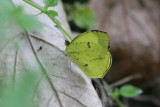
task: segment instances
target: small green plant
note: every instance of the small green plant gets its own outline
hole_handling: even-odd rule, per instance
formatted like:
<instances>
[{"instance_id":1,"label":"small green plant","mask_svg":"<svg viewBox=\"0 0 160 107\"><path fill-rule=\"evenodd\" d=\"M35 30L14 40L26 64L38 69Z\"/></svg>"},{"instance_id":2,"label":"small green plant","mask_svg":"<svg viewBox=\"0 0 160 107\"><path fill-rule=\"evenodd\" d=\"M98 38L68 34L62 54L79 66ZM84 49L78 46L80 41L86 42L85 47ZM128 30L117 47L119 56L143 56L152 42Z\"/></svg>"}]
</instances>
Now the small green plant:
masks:
<instances>
[{"instance_id":1,"label":"small green plant","mask_svg":"<svg viewBox=\"0 0 160 107\"><path fill-rule=\"evenodd\" d=\"M42 7L35 3L29 0L22 0L25 2L37 9L41 11L41 13L43 13L47 15L57 26L65 35L69 40L70 41L73 39L71 37L60 24L56 19L55 17L59 15L58 14L57 12L53 10L50 10L47 8L52 7L53 7L59 4L58 3L59 0L44 0L42 1L46 4L44 5L46 6Z\"/></svg>"},{"instance_id":2,"label":"small green plant","mask_svg":"<svg viewBox=\"0 0 160 107\"><path fill-rule=\"evenodd\" d=\"M129 85L123 85L119 88L109 89L107 87L106 91L107 90L108 93L109 91L109 95L115 100L119 107L125 107L122 102L121 103L120 97L131 98L133 98L137 96L143 92L141 89L132 85L128 84Z\"/></svg>"},{"instance_id":3,"label":"small green plant","mask_svg":"<svg viewBox=\"0 0 160 107\"><path fill-rule=\"evenodd\" d=\"M58 16L58 13L57 12L53 10L49 10L49 7L53 7L59 4L58 3L59 0L44 0L42 1L46 4L44 5L46 6L42 7L35 3L29 0L22 0L25 2L37 9L41 11L41 13L43 13L47 15L57 26L65 35L68 40L71 41L72 39L72 37L68 34L70 33L67 33L65 29L61 26L61 24L57 21L56 16Z\"/></svg>"},{"instance_id":4,"label":"small green plant","mask_svg":"<svg viewBox=\"0 0 160 107\"><path fill-rule=\"evenodd\" d=\"M80 3L78 2L74 2L74 4L71 4L67 3L64 5L67 13L68 13L68 19L69 21L74 23L74 24L80 28L89 30L90 29L94 29L96 26L96 16L92 9L90 8L85 4Z\"/></svg>"},{"instance_id":5,"label":"small green plant","mask_svg":"<svg viewBox=\"0 0 160 107\"><path fill-rule=\"evenodd\" d=\"M132 85L124 85L119 88L120 89L117 88L112 91L112 95L111 95L114 100L116 101L119 106L120 107L125 107L120 100L121 95L122 97L131 98L135 97L142 93L142 90Z\"/></svg>"}]
</instances>

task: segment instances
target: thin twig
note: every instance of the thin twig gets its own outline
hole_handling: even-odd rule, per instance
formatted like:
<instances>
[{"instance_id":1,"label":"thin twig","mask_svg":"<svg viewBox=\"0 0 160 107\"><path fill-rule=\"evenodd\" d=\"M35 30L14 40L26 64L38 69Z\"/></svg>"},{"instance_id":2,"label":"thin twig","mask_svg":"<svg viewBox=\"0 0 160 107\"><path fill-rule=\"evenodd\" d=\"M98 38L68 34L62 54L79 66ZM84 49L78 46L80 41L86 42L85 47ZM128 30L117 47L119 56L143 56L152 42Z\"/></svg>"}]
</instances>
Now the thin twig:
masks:
<instances>
[{"instance_id":1,"label":"thin twig","mask_svg":"<svg viewBox=\"0 0 160 107\"><path fill-rule=\"evenodd\" d=\"M110 85L111 88L121 85L130 81L134 79L137 79L141 77L140 74L136 74L134 75L133 75L126 77L121 80L119 80L119 81L114 83Z\"/></svg>"},{"instance_id":2,"label":"thin twig","mask_svg":"<svg viewBox=\"0 0 160 107\"><path fill-rule=\"evenodd\" d=\"M157 98L153 96L147 95L139 95L139 96L134 98L134 99L139 101L150 102L157 106L160 106L160 100Z\"/></svg>"}]
</instances>

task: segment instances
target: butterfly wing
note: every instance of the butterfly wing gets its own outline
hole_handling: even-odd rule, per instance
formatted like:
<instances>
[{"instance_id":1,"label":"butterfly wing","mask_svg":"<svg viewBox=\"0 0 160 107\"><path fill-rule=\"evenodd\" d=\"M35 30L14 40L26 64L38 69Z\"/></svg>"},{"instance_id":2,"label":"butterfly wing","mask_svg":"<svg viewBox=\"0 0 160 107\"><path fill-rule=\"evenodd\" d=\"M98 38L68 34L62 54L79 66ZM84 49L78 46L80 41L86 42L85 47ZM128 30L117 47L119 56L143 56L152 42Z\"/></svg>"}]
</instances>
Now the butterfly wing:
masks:
<instances>
[{"instance_id":1,"label":"butterfly wing","mask_svg":"<svg viewBox=\"0 0 160 107\"><path fill-rule=\"evenodd\" d=\"M77 37L67 46L66 51L67 55L83 70L88 77L93 78L100 78L104 76L106 72L110 67L111 63L111 56L109 51L108 50L108 43L109 39L107 34L103 32L91 31L90 32L86 32L81 34Z\"/></svg>"}]
</instances>

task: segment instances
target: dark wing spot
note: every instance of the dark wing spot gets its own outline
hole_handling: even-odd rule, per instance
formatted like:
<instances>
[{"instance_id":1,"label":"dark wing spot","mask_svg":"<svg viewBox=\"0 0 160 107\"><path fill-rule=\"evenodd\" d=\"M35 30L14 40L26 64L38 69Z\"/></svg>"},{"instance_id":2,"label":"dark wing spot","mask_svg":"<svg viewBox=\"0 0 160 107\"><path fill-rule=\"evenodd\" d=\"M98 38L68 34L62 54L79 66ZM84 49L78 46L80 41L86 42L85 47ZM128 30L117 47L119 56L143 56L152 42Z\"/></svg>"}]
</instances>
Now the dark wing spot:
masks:
<instances>
[{"instance_id":1,"label":"dark wing spot","mask_svg":"<svg viewBox=\"0 0 160 107\"><path fill-rule=\"evenodd\" d=\"M89 65L87 64L83 65L86 67Z\"/></svg>"},{"instance_id":2,"label":"dark wing spot","mask_svg":"<svg viewBox=\"0 0 160 107\"><path fill-rule=\"evenodd\" d=\"M104 59L101 57L93 59L89 60L91 61L98 60Z\"/></svg>"},{"instance_id":3,"label":"dark wing spot","mask_svg":"<svg viewBox=\"0 0 160 107\"><path fill-rule=\"evenodd\" d=\"M90 42L87 42L88 49L89 48L91 48Z\"/></svg>"},{"instance_id":4,"label":"dark wing spot","mask_svg":"<svg viewBox=\"0 0 160 107\"><path fill-rule=\"evenodd\" d=\"M79 55L79 51L70 51L72 52L67 52L74 55Z\"/></svg>"}]
</instances>

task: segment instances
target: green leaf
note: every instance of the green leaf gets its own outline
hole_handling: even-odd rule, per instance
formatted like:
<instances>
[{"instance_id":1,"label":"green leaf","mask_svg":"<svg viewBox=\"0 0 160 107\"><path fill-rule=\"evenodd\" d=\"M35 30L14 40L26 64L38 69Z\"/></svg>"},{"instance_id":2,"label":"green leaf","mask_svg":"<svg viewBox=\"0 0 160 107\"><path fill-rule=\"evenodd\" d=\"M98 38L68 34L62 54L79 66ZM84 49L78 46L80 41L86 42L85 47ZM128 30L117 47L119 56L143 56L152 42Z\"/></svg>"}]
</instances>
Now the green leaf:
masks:
<instances>
[{"instance_id":1,"label":"green leaf","mask_svg":"<svg viewBox=\"0 0 160 107\"><path fill-rule=\"evenodd\" d=\"M69 13L68 18L69 21L73 21L75 24L76 25L80 28L89 30L90 29L94 29L96 26L96 16L92 9L87 6L83 4L77 3L76 1L73 6L69 4L66 4L65 7L66 8L68 13Z\"/></svg>"},{"instance_id":2,"label":"green leaf","mask_svg":"<svg viewBox=\"0 0 160 107\"><path fill-rule=\"evenodd\" d=\"M35 17L28 15L24 13L21 7L19 7L15 9L12 11L12 18L14 18L14 20L21 28L29 30L36 30L42 27L42 25Z\"/></svg>"},{"instance_id":3,"label":"green leaf","mask_svg":"<svg viewBox=\"0 0 160 107\"><path fill-rule=\"evenodd\" d=\"M3 0L5 1L1 0L0 1L0 36L4 35L4 33L8 31L5 27L9 24L9 25L12 23L9 22L12 17L11 12L13 10L14 10L13 6L9 0Z\"/></svg>"},{"instance_id":4,"label":"green leaf","mask_svg":"<svg viewBox=\"0 0 160 107\"><path fill-rule=\"evenodd\" d=\"M88 29L92 29L96 27L96 20L94 12L89 8L87 7L82 10L78 10L75 14L75 18L74 21L77 26L81 28Z\"/></svg>"},{"instance_id":5,"label":"green leaf","mask_svg":"<svg viewBox=\"0 0 160 107\"><path fill-rule=\"evenodd\" d=\"M2 21L2 23L5 19L6 21L6 19L10 14L10 12L14 9L13 6L9 0L3 0L5 1L0 0L0 21Z\"/></svg>"},{"instance_id":6,"label":"green leaf","mask_svg":"<svg viewBox=\"0 0 160 107\"><path fill-rule=\"evenodd\" d=\"M36 90L36 84L37 78L35 74L28 72L27 73L27 74L23 76L23 79L19 79L16 83L17 84L10 84L6 85L6 83L11 82L9 79L9 78L2 82L4 82L3 84L5 85L1 85L1 89L2 89L0 92L0 96L1 100L0 103L0 107L33 107L31 101L32 103L32 93L33 95L35 88Z\"/></svg>"},{"instance_id":7,"label":"green leaf","mask_svg":"<svg viewBox=\"0 0 160 107\"><path fill-rule=\"evenodd\" d=\"M47 9L49 7L57 6L59 1L60 0L43 0L45 4L45 7L43 8Z\"/></svg>"},{"instance_id":8,"label":"green leaf","mask_svg":"<svg viewBox=\"0 0 160 107\"><path fill-rule=\"evenodd\" d=\"M52 16L53 17L58 16L58 13L57 12L53 10L49 10L48 12L47 10L47 14Z\"/></svg>"},{"instance_id":9,"label":"green leaf","mask_svg":"<svg viewBox=\"0 0 160 107\"><path fill-rule=\"evenodd\" d=\"M12 33L9 33L16 29L29 30L35 31L42 27L42 24L34 17L30 15L25 14L23 11L22 7L16 7L12 4L11 0L0 0L0 42L1 42L8 39L12 36Z\"/></svg>"},{"instance_id":10,"label":"green leaf","mask_svg":"<svg viewBox=\"0 0 160 107\"><path fill-rule=\"evenodd\" d=\"M121 87L120 90L120 94L125 97L134 97L142 93L142 90L134 86L130 85L125 85Z\"/></svg>"},{"instance_id":11,"label":"green leaf","mask_svg":"<svg viewBox=\"0 0 160 107\"><path fill-rule=\"evenodd\" d=\"M27 30L36 30L40 28L41 26L42 28L42 25L35 17L28 15L24 13L22 7L17 7L17 8L13 6L10 0L6 0L4 1L0 1L0 24L1 22L0 26L1 30L0 28L0 33L1 35L5 35L5 32L8 32L8 29L10 29L10 26L8 25L14 25L15 27L19 26L17 27Z\"/></svg>"}]
</instances>

